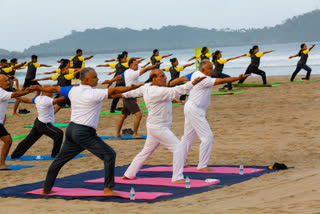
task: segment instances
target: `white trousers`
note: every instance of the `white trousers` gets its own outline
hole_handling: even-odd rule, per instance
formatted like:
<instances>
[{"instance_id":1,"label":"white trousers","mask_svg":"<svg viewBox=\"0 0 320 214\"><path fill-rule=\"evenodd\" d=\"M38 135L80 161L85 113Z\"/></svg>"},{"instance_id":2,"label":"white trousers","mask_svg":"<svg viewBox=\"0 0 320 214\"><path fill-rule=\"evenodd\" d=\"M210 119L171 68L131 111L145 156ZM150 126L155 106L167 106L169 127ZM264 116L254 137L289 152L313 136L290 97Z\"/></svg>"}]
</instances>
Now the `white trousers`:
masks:
<instances>
[{"instance_id":1,"label":"white trousers","mask_svg":"<svg viewBox=\"0 0 320 214\"><path fill-rule=\"evenodd\" d=\"M179 179L184 179L183 173L184 161L184 146L180 140L171 132L170 128L166 127L155 127L147 124L147 138L144 147L140 153L135 157L130 165L126 171L124 175L131 179L135 179L136 175L145 162L148 158L156 149L161 143L163 145L173 153L173 168L172 181L181 180Z\"/></svg>"},{"instance_id":2,"label":"white trousers","mask_svg":"<svg viewBox=\"0 0 320 214\"><path fill-rule=\"evenodd\" d=\"M199 162L197 168L200 169L207 167L208 162L210 158L212 148L213 138L213 134L207 121L205 117L205 110L198 107L194 104L192 102L188 101L185 105L184 109L185 119L184 134L181 140L185 147L185 154L184 161L186 161L187 156L190 149L197 135L200 138L201 142L199 150Z\"/></svg>"}]
</instances>

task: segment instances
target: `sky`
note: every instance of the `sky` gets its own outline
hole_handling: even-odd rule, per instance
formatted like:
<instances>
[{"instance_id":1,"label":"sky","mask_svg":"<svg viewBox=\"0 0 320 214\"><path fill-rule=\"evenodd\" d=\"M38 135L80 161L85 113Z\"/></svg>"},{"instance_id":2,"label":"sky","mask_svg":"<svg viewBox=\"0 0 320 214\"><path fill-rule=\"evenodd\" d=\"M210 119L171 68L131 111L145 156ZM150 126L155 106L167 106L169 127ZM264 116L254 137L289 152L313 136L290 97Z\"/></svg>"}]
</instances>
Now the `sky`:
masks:
<instances>
[{"instance_id":1,"label":"sky","mask_svg":"<svg viewBox=\"0 0 320 214\"><path fill-rule=\"evenodd\" d=\"M12 51L22 51L28 47L60 38L71 33L72 30L83 31L88 28L93 29L108 27L114 27L121 28L128 27L133 29L158 28L169 25L184 25L211 29L212 28L220 29L225 28L237 29L242 28L257 28L279 24L287 19L313 10L319 8L320 4L320 0L161 0L157 1L149 0L124 0L120 1L110 0L0 0L0 6L1 10L0 15L2 26L0 37L0 49L6 49Z\"/></svg>"}]
</instances>

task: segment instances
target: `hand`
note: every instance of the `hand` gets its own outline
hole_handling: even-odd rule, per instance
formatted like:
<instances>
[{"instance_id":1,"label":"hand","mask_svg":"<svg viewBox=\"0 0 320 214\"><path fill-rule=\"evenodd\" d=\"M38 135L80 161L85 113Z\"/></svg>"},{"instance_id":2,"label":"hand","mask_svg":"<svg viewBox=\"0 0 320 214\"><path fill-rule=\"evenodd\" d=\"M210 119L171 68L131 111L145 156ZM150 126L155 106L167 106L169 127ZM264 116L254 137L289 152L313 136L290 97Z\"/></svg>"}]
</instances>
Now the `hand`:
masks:
<instances>
[{"instance_id":1,"label":"hand","mask_svg":"<svg viewBox=\"0 0 320 214\"><path fill-rule=\"evenodd\" d=\"M316 46L316 44L313 44L312 47Z\"/></svg>"},{"instance_id":2,"label":"hand","mask_svg":"<svg viewBox=\"0 0 320 214\"><path fill-rule=\"evenodd\" d=\"M294 56L289 56L289 59L292 59L293 57Z\"/></svg>"},{"instance_id":3,"label":"hand","mask_svg":"<svg viewBox=\"0 0 320 214\"><path fill-rule=\"evenodd\" d=\"M91 55L90 58L93 58L94 56L95 55Z\"/></svg>"},{"instance_id":4,"label":"hand","mask_svg":"<svg viewBox=\"0 0 320 214\"><path fill-rule=\"evenodd\" d=\"M172 56L174 54L170 54L167 56Z\"/></svg>"},{"instance_id":5,"label":"hand","mask_svg":"<svg viewBox=\"0 0 320 214\"><path fill-rule=\"evenodd\" d=\"M159 66L164 62L159 62L154 65L155 67Z\"/></svg>"},{"instance_id":6,"label":"hand","mask_svg":"<svg viewBox=\"0 0 320 214\"><path fill-rule=\"evenodd\" d=\"M108 75L114 74L113 73L113 72L109 72Z\"/></svg>"},{"instance_id":7,"label":"hand","mask_svg":"<svg viewBox=\"0 0 320 214\"><path fill-rule=\"evenodd\" d=\"M240 74L238 78L240 80L245 78L249 76L251 76L251 74L245 74L247 75L241 74Z\"/></svg>"},{"instance_id":8,"label":"hand","mask_svg":"<svg viewBox=\"0 0 320 214\"><path fill-rule=\"evenodd\" d=\"M207 77L199 77L195 79L194 79L192 83L194 85L198 84L200 82Z\"/></svg>"},{"instance_id":9,"label":"hand","mask_svg":"<svg viewBox=\"0 0 320 214\"><path fill-rule=\"evenodd\" d=\"M136 89L144 85L144 83L140 83L142 84L134 85L134 84L130 86L131 90Z\"/></svg>"},{"instance_id":10,"label":"hand","mask_svg":"<svg viewBox=\"0 0 320 214\"><path fill-rule=\"evenodd\" d=\"M196 63L194 62L189 64L191 65L190 66Z\"/></svg>"},{"instance_id":11,"label":"hand","mask_svg":"<svg viewBox=\"0 0 320 214\"><path fill-rule=\"evenodd\" d=\"M28 88L29 89L35 91L40 91L41 87L38 85L34 85Z\"/></svg>"},{"instance_id":12,"label":"hand","mask_svg":"<svg viewBox=\"0 0 320 214\"><path fill-rule=\"evenodd\" d=\"M50 74L50 72L45 72L42 74Z\"/></svg>"}]
</instances>

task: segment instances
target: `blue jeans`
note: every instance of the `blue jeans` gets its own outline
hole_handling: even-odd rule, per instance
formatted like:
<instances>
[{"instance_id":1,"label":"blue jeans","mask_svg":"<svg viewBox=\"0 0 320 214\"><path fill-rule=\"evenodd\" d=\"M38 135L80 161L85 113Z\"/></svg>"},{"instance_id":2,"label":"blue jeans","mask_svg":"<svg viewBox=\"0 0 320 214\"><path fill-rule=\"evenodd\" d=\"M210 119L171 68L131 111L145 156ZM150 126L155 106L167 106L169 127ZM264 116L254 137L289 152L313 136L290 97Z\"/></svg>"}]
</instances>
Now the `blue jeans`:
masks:
<instances>
[{"instance_id":1,"label":"blue jeans","mask_svg":"<svg viewBox=\"0 0 320 214\"><path fill-rule=\"evenodd\" d=\"M89 127L77 124L71 122L68 127L66 131L66 138L57 159L53 161L49 168L44 185L44 189L47 191L51 191L57 176L60 170L66 163L72 159L77 155L86 149L95 155L99 158L104 161L105 178L104 187L106 188L110 188L114 186L114 172L115 166L116 152L108 145L98 137L94 128Z\"/></svg>"}]
</instances>

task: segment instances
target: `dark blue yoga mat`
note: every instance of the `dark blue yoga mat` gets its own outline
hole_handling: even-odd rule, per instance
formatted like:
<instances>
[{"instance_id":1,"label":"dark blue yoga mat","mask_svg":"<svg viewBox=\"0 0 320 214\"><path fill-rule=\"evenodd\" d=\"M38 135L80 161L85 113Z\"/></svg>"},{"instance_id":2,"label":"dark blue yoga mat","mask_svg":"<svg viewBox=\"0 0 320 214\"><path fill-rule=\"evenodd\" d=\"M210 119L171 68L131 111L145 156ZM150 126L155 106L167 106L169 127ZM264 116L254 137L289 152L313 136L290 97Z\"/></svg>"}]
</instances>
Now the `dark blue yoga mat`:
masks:
<instances>
[{"instance_id":1,"label":"dark blue yoga mat","mask_svg":"<svg viewBox=\"0 0 320 214\"><path fill-rule=\"evenodd\" d=\"M129 192L131 187L134 187L136 192L159 192L172 193L173 195L160 197L152 200L139 200L131 201L127 199L115 197L83 197L65 196L31 195L24 193L34 190L39 189L43 187L43 182L39 182L9 187L0 189L0 197L12 197L38 199L41 198L45 199L54 198L61 198L66 200L77 199L91 201L103 201L122 202L127 203L131 202L135 203L144 202L150 203L174 199L209 191L245 181L261 176L268 173L275 172L275 170L268 170L267 167L259 166L248 166L248 167L260 169L266 169L266 170L250 174L241 175L237 174L194 173L184 173L185 176L189 176L192 179L205 180L209 178L215 179L219 179L220 183L209 186L197 188L192 188L188 189L179 187L162 186L148 185L116 184L114 190ZM96 179L104 177L104 170L100 170L96 171L90 171L62 178L57 179L54 186L62 188L83 188L95 190L103 190L105 184L101 183L85 183L86 180ZM141 172L137 173L137 177L144 178L153 178L158 177L167 178L171 178L172 174L171 172ZM122 176L126 170L128 166L115 167L115 176ZM142 168L155 167L155 166L147 165ZM227 166L230 167L240 167L238 166ZM211 166L215 168L220 166ZM260 185L264 185L262 181Z\"/></svg>"},{"instance_id":2,"label":"dark blue yoga mat","mask_svg":"<svg viewBox=\"0 0 320 214\"><path fill-rule=\"evenodd\" d=\"M122 135L123 137L116 138L115 136L100 136L101 139L118 139L123 140L138 139L146 139L147 137L148 136L140 135L142 137L138 138L133 138L132 135Z\"/></svg>"},{"instance_id":3,"label":"dark blue yoga mat","mask_svg":"<svg viewBox=\"0 0 320 214\"><path fill-rule=\"evenodd\" d=\"M28 161L49 160L54 160L56 159L51 157L51 156L42 155L40 156L23 156L19 158L15 159L12 159L9 157L6 158L7 161L16 161L14 160ZM80 158L89 154L80 154L76 156L72 159Z\"/></svg>"},{"instance_id":4,"label":"dark blue yoga mat","mask_svg":"<svg viewBox=\"0 0 320 214\"><path fill-rule=\"evenodd\" d=\"M0 171L14 170L18 170L28 168L34 167L34 165L27 166L17 165L8 165L9 169L0 169Z\"/></svg>"}]
</instances>

